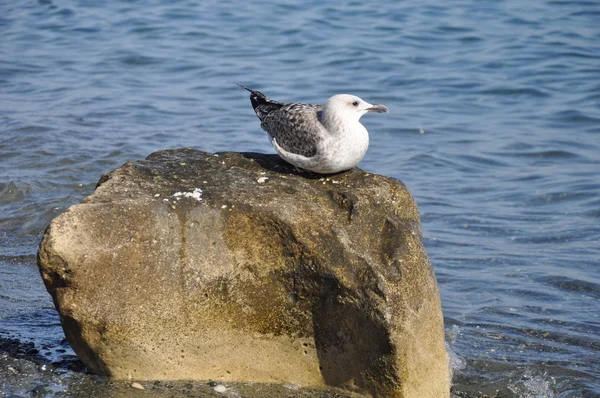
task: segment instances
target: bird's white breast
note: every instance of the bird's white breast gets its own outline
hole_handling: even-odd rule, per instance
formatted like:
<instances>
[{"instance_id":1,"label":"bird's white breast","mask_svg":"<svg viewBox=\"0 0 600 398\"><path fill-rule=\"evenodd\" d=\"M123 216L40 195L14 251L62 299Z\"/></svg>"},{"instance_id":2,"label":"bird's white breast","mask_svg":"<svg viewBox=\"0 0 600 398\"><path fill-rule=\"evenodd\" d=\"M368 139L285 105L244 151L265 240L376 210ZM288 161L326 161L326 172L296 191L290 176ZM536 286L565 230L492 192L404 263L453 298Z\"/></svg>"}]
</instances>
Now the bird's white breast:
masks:
<instances>
[{"instance_id":1,"label":"bird's white breast","mask_svg":"<svg viewBox=\"0 0 600 398\"><path fill-rule=\"evenodd\" d=\"M323 157L327 159L326 163L328 163L333 172L349 169L358 164L363 158L368 148L369 142L369 137L368 132L364 126L357 122L340 125L340 130L332 133L328 140L323 142L324 146L320 151Z\"/></svg>"}]
</instances>

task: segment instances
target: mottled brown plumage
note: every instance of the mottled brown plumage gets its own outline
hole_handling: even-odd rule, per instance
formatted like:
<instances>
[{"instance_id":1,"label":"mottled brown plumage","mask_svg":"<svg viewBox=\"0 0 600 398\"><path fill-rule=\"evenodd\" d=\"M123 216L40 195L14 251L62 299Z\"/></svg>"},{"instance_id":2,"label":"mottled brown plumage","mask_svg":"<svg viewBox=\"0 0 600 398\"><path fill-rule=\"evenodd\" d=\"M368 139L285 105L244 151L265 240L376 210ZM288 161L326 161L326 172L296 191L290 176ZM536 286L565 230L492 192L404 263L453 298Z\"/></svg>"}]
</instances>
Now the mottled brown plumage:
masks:
<instances>
[{"instance_id":1,"label":"mottled brown plumage","mask_svg":"<svg viewBox=\"0 0 600 398\"><path fill-rule=\"evenodd\" d=\"M240 85L251 93L250 99L256 114L261 121L261 127L268 132L272 145L282 158L296 167L323 174L334 173L352 168L362 160L368 148L369 138L367 130L359 121L361 116L369 112L388 112L384 105L372 105L353 95L340 94L330 97L324 105L293 103L285 104L272 100L262 93Z\"/></svg>"},{"instance_id":2,"label":"mottled brown plumage","mask_svg":"<svg viewBox=\"0 0 600 398\"><path fill-rule=\"evenodd\" d=\"M291 103L285 104L272 100L261 92L250 89L244 86L239 85L251 93L250 97L252 105L256 114L261 121L261 127L284 149L289 152L307 157L313 157L317 150L317 143L320 132L323 127L319 119L319 115L323 108L322 105Z\"/></svg>"}]
</instances>

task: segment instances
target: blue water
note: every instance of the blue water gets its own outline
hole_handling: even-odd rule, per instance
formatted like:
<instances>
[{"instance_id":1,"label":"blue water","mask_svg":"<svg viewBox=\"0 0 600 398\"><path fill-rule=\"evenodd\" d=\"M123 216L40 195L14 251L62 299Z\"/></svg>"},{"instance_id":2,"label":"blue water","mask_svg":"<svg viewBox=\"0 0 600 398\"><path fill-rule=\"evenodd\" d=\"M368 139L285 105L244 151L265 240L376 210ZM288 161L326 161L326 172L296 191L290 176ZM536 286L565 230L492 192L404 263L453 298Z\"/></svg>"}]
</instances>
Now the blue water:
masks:
<instances>
[{"instance_id":1,"label":"blue water","mask_svg":"<svg viewBox=\"0 0 600 398\"><path fill-rule=\"evenodd\" d=\"M525 397L600 397L600 22L600 4L596 1L421 1L328 3L321 1L240 2L94 1L38 0L0 3L0 336L32 341L40 346L60 345L61 330L34 263L38 241L50 220L92 192L100 175L131 159L140 159L161 148L192 147L209 151L273 151L250 106L246 92L233 84L238 81L281 101L321 102L335 93L351 93L389 108L389 115L366 115L362 120L372 134L370 148L360 168L401 179L413 193L422 214L424 240L439 281L449 345L453 355L455 392Z\"/></svg>"}]
</instances>

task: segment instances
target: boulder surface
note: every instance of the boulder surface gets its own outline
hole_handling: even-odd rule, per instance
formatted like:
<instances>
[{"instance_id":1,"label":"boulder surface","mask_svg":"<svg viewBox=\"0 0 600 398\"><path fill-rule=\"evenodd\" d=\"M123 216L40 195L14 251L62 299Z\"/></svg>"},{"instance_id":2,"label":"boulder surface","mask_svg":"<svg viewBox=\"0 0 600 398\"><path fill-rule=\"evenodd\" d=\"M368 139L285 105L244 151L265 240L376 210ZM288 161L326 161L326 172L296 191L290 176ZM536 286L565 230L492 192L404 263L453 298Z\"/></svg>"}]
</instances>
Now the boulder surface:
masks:
<instances>
[{"instance_id":1,"label":"boulder surface","mask_svg":"<svg viewBox=\"0 0 600 398\"><path fill-rule=\"evenodd\" d=\"M302 386L338 386L376 397L449 397L450 382L438 285L422 244L419 213L411 195L400 181L354 169L340 174L325 176L299 173L277 156L248 153L209 153L188 149L158 151L142 161L129 162L101 178L94 193L52 221L40 243L39 264L43 280L55 303L68 341L90 370L117 379L182 379L290 383Z\"/></svg>"}]
</instances>

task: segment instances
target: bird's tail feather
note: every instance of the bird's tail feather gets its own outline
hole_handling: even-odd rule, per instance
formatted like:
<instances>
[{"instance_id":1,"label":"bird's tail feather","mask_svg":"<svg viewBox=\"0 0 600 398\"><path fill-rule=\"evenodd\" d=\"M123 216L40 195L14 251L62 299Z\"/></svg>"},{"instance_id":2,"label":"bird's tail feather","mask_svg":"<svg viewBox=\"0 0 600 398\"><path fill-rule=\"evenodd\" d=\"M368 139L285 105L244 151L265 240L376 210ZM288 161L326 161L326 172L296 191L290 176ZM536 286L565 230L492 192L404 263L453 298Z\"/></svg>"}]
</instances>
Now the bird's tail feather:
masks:
<instances>
[{"instance_id":1,"label":"bird's tail feather","mask_svg":"<svg viewBox=\"0 0 600 398\"><path fill-rule=\"evenodd\" d=\"M253 107L258 117L262 120L264 116L280 108L283 104L279 102L273 100L268 97L259 91L253 90L241 84L235 83L239 86L250 92L250 100Z\"/></svg>"},{"instance_id":2,"label":"bird's tail feather","mask_svg":"<svg viewBox=\"0 0 600 398\"><path fill-rule=\"evenodd\" d=\"M274 102L272 100L262 93L258 91L254 90L251 89L238 83L235 83L239 86L243 88L251 93L250 98L253 108L255 109L259 106L267 103Z\"/></svg>"}]
</instances>

